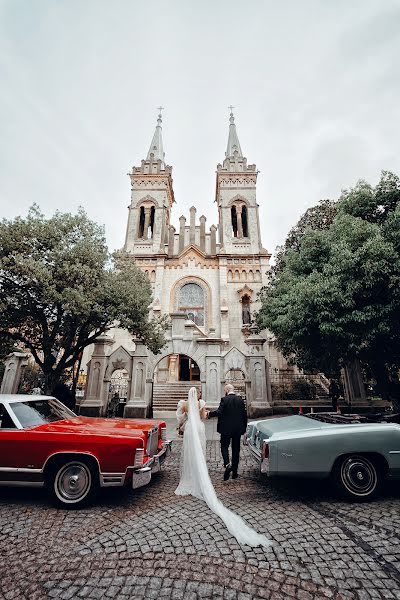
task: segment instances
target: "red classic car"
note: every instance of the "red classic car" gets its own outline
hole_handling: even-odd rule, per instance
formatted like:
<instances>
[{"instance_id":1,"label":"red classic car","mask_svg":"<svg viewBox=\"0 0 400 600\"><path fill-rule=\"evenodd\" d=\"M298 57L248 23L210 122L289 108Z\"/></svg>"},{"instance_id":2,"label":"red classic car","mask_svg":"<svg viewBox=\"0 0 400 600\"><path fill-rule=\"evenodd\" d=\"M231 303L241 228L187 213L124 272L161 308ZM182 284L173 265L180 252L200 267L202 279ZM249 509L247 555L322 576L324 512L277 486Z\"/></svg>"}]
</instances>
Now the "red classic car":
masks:
<instances>
[{"instance_id":1,"label":"red classic car","mask_svg":"<svg viewBox=\"0 0 400 600\"><path fill-rule=\"evenodd\" d=\"M99 487L131 485L134 489L149 484L153 472L159 471L162 463L170 452L170 442L166 441L166 422L154 420L90 418L76 415L55 398L42 396L16 395L0 395L0 485L45 486L57 504L70 508L78 508L94 499Z\"/></svg>"}]
</instances>

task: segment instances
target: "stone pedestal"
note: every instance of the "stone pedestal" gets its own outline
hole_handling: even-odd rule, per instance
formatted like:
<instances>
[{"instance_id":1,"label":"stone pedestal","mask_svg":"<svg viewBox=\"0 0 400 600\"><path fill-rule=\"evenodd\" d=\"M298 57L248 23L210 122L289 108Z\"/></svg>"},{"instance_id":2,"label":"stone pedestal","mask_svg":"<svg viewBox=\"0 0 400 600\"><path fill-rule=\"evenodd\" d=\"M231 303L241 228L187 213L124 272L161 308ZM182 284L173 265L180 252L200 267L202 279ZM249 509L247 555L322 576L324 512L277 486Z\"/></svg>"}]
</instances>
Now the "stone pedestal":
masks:
<instances>
[{"instance_id":1,"label":"stone pedestal","mask_svg":"<svg viewBox=\"0 0 400 600\"><path fill-rule=\"evenodd\" d=\"M250 327L251 335L244 341L249 348L249 380L246 385L248 410L249 416L256 417L271 406L272 397L270 380L269 375L269 366L265 358L263 347L266 339L256 335L253 327Z\"/></svg>"},{"instance_id":2,"label":"stone pedestal","mask_svg":"<svg viewBox=\"0 0 400 600\"><path fill-rule=\"evenodd\" d=\"M135 351L133 356L132 379L130 394L124 409L124 418L143 418L148 417L151 405L152 395L152 381L147 378L147 366L148 352L144 344L138 340L134 340L136 345Z\"/></svg>"},{"instance_id":3,"label":"stone pedestal","mask_svg":"<svg viewBox=\"0 0 400 600\"><path fill-rule=\"evenodd\" d=\"M5 369L0 391L1 394L15 394L17 393L23 371L28 362L28 355L23 353L15 352L11 352L4 361Z\"/></svg>"}]
</instances>

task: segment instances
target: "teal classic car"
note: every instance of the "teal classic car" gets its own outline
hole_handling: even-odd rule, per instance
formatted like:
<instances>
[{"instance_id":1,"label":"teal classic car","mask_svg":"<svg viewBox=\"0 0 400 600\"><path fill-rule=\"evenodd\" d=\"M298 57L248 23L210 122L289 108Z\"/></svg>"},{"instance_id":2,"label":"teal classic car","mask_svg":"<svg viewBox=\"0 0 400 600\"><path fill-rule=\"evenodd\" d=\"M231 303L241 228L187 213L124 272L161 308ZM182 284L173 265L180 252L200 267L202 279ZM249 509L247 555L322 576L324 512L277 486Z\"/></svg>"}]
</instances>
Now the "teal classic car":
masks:
<instances>
[{"instance_id":1,"label":"teal classic car","mask_svg":"<svg viewBox=\"0 0 400 600\"><path fill-rule=\"evenodd\" d=\"M330 478L336 490L342 498L359 501L369 500L378 495L385 478L400 478L400 425L390 421L390 416L374 417L355 415L339 415L331 413L320 413L267 419L249 423L244 440L261 471L268 476L295 476L321 478Z\"/></svg>"}]
</instances>

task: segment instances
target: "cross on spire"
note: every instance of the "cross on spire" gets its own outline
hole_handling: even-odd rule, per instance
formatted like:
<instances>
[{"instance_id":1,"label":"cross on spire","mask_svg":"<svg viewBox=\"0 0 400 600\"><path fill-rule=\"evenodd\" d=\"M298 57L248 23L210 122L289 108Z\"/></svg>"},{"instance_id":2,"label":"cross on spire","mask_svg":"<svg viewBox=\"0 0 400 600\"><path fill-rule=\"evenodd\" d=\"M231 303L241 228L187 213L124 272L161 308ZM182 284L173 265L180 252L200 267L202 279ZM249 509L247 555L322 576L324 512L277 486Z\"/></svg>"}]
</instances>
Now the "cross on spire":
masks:
<instances>
[{"instance_id":1,"label":"cross on spire","mask_svg":"<svg viewBox=\"0 0 400 600\"><path fill-rule=\"evenodd\" d=\"M231 105L227 107L230 109L230 113L232 114L233 110L235 107Z\"/></svg>"}]
</instances>

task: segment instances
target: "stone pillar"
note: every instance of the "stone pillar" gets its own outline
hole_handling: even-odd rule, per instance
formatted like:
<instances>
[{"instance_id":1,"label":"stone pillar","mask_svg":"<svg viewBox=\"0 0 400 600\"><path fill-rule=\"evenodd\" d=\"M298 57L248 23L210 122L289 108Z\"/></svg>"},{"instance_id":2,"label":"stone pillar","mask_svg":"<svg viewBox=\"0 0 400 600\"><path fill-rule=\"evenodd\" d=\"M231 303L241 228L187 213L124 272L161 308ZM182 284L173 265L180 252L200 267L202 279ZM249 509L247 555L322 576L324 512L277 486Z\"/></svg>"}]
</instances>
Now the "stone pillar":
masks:
<instances>
[{"instance_id":1,"label":"stone pillar","mask_svg":"<svg viewBox=\"0 0 400 600\"><path fill-rule=\"evenodd\" d=\"M183 339L185 332L185 325L187 318L186 314L181 312L175 313L170 313L171 323L171 335L173 340L178 339Z\"/></svg>"},{"instance_id":2,"label":"stone pillar","mask_svg":"<svg viewBox=\"0 0 400 600\"><path fill-rule=\"evenodd\" d=\"M203 214L200 218L200 248L204 253L205 251L205 228L206 218Z\"/></svg>"},{"instance_id":3,"label":"stone pillar","mask_svg":"<svg viewBox=\"0 0 400 600\"><path fill-rule=\"evenodd\" d=\"M174 382L179 381L179 355L177 354L173 354L168 357L169 362L168 369L168 380Z\"/></svg>"},{"instance_id":4,"label":"stone pillar","mask_svg":"<svg viewBox=\"0 0 400 600\"><path fill-rule=\"evenodd\" d=\"M144 239L148 239L148 229L150 224L151 212L151 207L145 207L144 210L145 217L144 221L144 225L143 234Z\"/></svg>"},{"instance_id":5,"label":"stone pillar","mask_svg":"<svg viewBox=\"0 0 400 600\"><path fill-rule=\"evenodd\" d=\"M88 366L88 373L85 398L80 405L80 414L88 416L104 416L107 408L109 387L109 383L105 381L105 376L108 363L108 347L114 344L114 340L107 335L102 335L96 339L92 356Z\"/></svg>"},{"instance_id":6,"label":"stone pillar","mask_svg":"<svg viewBox=\"0 0 400 600\"><path fill-rule=\"evenodd\" d=\"M215 225L212 225L210 229L211 237L211 255L216 255L216 231L217 229Z\"/></svg>"},{"instance_id":7,"label":"stone pillar","mask_svg":"<svg viewBox=\"0 0 400 600\"><path fill-rule=\"evenodd\" d=\"M152 380L148 380L147 375L148 353L144 344L138 340L134 340L135 344L135 351L133 355L131 384L130 393L124 411L124 418L144 418L148 416L149 408L151 406L152 394Z\"/></svg>"},{"instance_id":8,"label":"stone pillar","mask_svg":"<svg viewBox=\"0 0 400 600\"><path fill-rule=\"evenodd\" d=\"M237 222L237 228L238 238L243 238L243 234L242 217L242 207L243 206L240 205L236 206Z\"/></svg>"},{"instance_id":9,"label":"stone pillar","mask_svg":"<svg viewBox=\"0 0 400 600\"><path fill-rule=\"evenodd\" d=\"M13 352L8 355L4 361L5 370L1 386L0 394L15 394L17 393L23 371L28 362L28 354L16 352Z\"/></svg>"},{"instance_id":10,"label":"stone pillar","mask_svg":"<svg viewBox=\"0 0 400 600\"><path fill-rule=\"evenodd\" d=\"M268 373L269 365L265 358L263 347L266 339L259 336L255 333L254 327L251 327L252 334L244 341L249 349L249 370L248 377L249 381L246 386L247 398L247 403L249 416L254 417L265 415L271 406L271 396L272 398L270 378Z\"/></svg>"},{"instance_id":11,"label":"stone pillar","mask_svg":"<svg viewBox=\"0 0 400 600\"><path fill-rule=\"evenodd\" d=\"M185 228L186 218L182 215L179 219L180 226L179 233L179 252L180 254L183 250L185 246Z\"/></svg>"},{"instance_id":12,"label":"stone pillar","mask_svg":"<svg viewBox=\"0 0 400 600\"><path fill-rule=\"evenodd\" d=\"M192 206L190 209L190 233L189 244L194 245L195 243L195 228L196 212L196 208Z\"/></svg>"},{"instance_id":13,"label":"stone pillar","mask_svg":"<svg viewBox=\"0 0 400 600\"><path fill-rule=\"evenodd\" d=\"M172 224L169 228L169 232L168 249L168 256L173 256L174 252L174 244L175 228Z\"/></svg>"}]
</instances>

